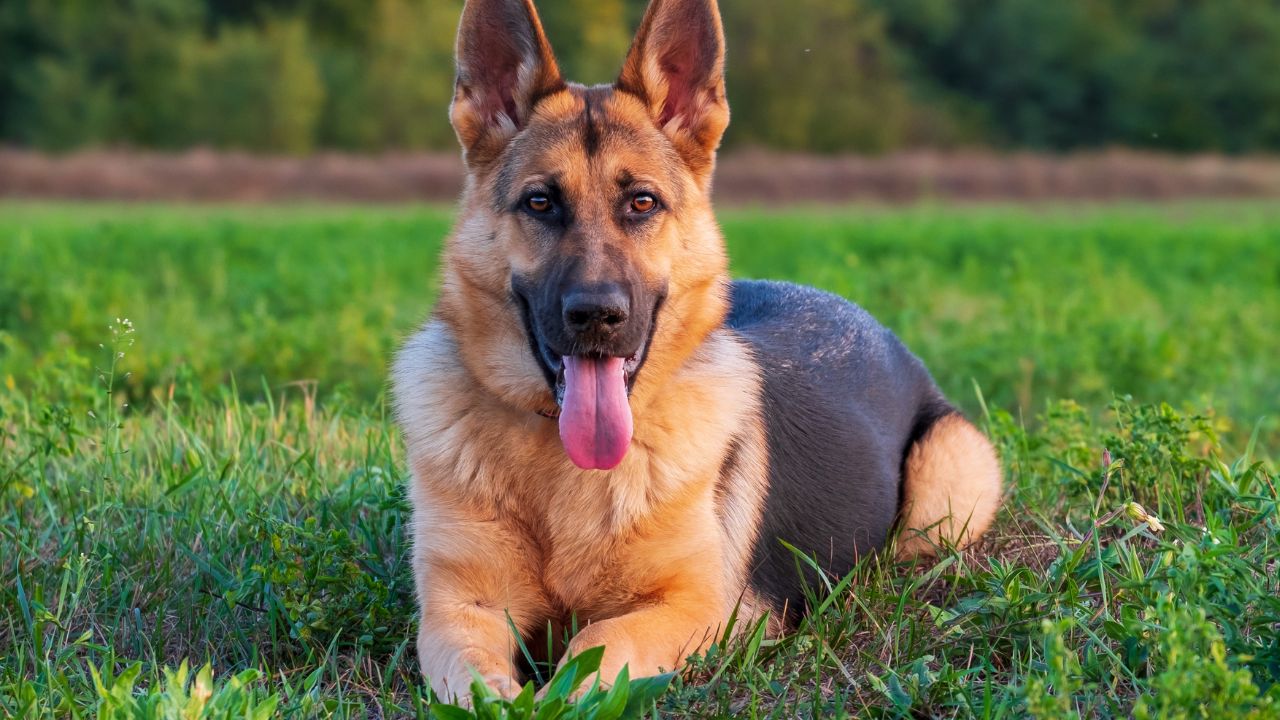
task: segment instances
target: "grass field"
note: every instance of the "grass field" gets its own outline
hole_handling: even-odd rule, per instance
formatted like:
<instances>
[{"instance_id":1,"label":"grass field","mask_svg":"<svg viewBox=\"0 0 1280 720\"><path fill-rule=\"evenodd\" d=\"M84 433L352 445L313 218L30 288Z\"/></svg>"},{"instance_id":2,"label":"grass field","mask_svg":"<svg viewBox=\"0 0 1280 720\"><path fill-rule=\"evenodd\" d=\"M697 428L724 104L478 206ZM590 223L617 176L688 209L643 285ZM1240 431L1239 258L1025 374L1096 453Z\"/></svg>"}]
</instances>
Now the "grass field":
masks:
<instances>
[{"instance_id":1,"label":"grass field","mask_svg":"<svg viewBox=\"0 0 1280 720\"><path fill-rule=\"evenodd\" d=\"M897 332L931 367L942 386L997 440L1008 469L1009 495L996 529L984 546L912 568L866 557L853 575L814 591L818 610L797 634L773 642L754 635L716 647L650 707L661 715L960 717L1280 718L1280 474L1280 206L1235 203L1152 206L945 207L724 212L736 275L800 280L856 299ZM388 353L427 313L436 289L436 256L450 213L426 208L241 208L0 204L0 717L400 717L428 713L411 642L413 602L405 555L402 452L383 394ZM604 719L618 697L596 694L577 710ZM482 704L482 710L521 715L526 708Z\"/></svg>"}]
</instances>

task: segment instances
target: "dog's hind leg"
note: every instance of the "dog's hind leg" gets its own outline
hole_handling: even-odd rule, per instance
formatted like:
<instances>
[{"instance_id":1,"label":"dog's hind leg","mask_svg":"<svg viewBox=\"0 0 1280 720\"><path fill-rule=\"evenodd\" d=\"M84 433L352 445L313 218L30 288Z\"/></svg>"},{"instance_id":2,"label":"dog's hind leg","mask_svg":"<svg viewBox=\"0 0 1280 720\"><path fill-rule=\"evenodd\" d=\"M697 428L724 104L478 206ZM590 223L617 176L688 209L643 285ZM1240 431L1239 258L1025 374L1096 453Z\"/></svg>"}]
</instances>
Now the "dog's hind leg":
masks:
<instances>
[{"instance_id":1,"label":"dog's hind leg","mask_svg":"<svg viewBox=\"0 0 1280 720\"><path fill-rule=\"evenodd\" d=\"M992 444L977 428L959 414L953 413L939 418L909 450L904 465L901 512L899 525L902 531L896 546L896 556L900 559L933 555L942 547L953 546L961 548L977 540L990 527L1000 503L1002 488L1002 468Z\"/></svg>"}]
</instances>

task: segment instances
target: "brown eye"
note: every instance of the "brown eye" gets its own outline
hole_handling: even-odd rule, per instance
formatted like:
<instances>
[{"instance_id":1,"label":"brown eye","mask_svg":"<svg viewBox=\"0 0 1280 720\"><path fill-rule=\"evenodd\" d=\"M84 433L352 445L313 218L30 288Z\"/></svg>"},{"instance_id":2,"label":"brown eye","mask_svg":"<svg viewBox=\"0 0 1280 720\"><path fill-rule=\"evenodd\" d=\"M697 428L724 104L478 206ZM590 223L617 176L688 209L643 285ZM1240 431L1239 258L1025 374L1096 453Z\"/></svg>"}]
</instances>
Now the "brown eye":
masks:
<instances>
[{"instance_id":1,"label":"brown eye","mask_svg":"<svg viewBox=\"0 0 1280 720\"><path fill-rule=\"evenodd\" d=\"M630 207L633 212L640 214L646 214L652 212L657 206L657 200L653 195L646 193L640 193L632 199Z\"/></svg>"},{"instance_id":2,"label":"brown eye","mask_svg":"<svg viewBox=\"0 0 1280 720\"><path fill-rule=\"evenodd\" d=\"M528 209L536 213L546 213L551 211L553 206L549 197L541 194L530 195L526 200L526 205Z\"/></svg>"}]
</instances>

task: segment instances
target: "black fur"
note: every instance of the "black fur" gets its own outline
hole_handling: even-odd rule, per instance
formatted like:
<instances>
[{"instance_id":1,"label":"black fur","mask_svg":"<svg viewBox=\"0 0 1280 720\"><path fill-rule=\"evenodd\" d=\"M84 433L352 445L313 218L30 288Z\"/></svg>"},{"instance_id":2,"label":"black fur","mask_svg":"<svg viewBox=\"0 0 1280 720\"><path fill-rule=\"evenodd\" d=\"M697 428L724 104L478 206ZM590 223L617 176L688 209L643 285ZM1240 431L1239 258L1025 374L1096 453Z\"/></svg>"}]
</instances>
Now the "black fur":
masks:
<instances>
[{"instance_id":1,"label":"black fur","mask_svg":"<svg viewBox=\"0 0 1280 720\"><path fill-rule=\"evenodd\" d=\"M815 559L825 571L839 577L847 573L858 556L883 546L899 511L902 467L908 449L938 418L954 412L921 362L888 330L858 306L832 294L792 284L761 281L738 281L732 285L732 307L726 324L750 344L764 379L763 403L769 458L769 490L753 559L751 588L777 610L786 608L789 621L805 608L804 582L817 589L812 572L802 573L794 554L781 543L785 541Z\"/></svg>"}]
</instances>

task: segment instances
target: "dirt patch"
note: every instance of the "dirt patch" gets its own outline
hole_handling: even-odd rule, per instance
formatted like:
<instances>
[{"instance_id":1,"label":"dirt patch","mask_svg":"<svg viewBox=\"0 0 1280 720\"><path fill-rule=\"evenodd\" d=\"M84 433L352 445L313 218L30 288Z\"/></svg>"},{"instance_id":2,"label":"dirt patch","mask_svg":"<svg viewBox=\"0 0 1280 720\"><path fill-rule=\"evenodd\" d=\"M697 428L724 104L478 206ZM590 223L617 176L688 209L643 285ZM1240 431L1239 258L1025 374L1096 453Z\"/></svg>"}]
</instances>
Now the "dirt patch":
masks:
<instances>
[{"instance_id":1,"label":"dirt patch","mask_svg":"<svg viewBox=\"0 0 1280 720\"><path fill-rule=\"evenodd\" d=\"M1234 158L1207 155L1182 157L1118 150L1065 156L1023 154L910 152L879 157L824 157L763 154L739 154L722 160L717 180L717 194L729 200L777 202L843 202L854 200L906 202L929 198L984 201L1017 201L1067 199L1092 200L1264 197L1280 197L1280 159Z\"/></svg>"},{"instance_id":2,"label":"dirt patch","mask_svg":"<svg viewBox=\"0 0 1280 720\"><path fill-rule=\"evenodd\" d=\"M1233 158L1213 155L1173 156L1117 150L1062 156L976 152L909 152L877 157L824 157L741 151L721 158L715 194L719 201L734 204L844 203L854 201L909 202L925 199L968 201L1089 200L1280 197L1280 158ZM357 202L452 202L462 187L462 166L455 154L395 154L369 156L323 153L303 158L268 157L197 150L172 154L120 151L92 151L56 156L21 150L0 150L0 197L19 198L150 201L267 202L298 200Z\"/></svg>"}]
</instances>

